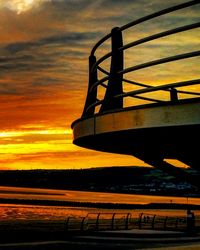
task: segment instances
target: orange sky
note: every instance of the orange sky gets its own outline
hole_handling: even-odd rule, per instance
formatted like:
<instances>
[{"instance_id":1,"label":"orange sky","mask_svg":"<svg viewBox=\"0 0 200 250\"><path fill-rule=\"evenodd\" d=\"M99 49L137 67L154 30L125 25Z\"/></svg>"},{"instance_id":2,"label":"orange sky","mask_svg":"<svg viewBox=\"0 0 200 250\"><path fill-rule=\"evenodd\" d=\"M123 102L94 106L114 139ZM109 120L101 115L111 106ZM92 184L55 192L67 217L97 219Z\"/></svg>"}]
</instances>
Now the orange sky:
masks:
<instances>
[{"instance_id":1,"label":"orange sky","mask_svg":"<svg viewBox=\"0 0 200 250\"><path fill-rule=\"evenodd\" d=\"M149 1L145 0L138 0L134 1L102 0L95 1L89 0L0 0L0 7L1 36L0 43L0 155L0 169L54 169L83 168L105 166L116 166L133 165L146 166L146 164L130 156L113 155L80 148L72 144L72 138L71 123L81 115L87 91L88 65L87 59L94 44L104 35L109 33L113 26L120 26L137 18L161 9L160 3L162 2L162 8L183 2L179 0L173 0L164 2L160 0ZM177 50L181 52L192 46L196 49L199 44L199 33L191 33L184 37L182 44ZM125 37L127 41L147 35L152 26L156 33L160 28L158 23L150 23L148 27L139 28ZM184 15L196 21L199 17L199 9L192 8L188 14L181 12L176 16L172 16L172 22L181 21ZM158 56L166 56L166 40L156 44ZM136 62L141 62L141 50L134 52L127 57L127 63L132 62L133 54ZM145 81L155 81L158 73L154 72L148 80L144 75L136 74L136 80ZM150 60L152 55L151 45L146 51L146 58ZM181 68L177 68L177 74L172 77L171 81L179 79ZM195 68L191 59L193 70L191 77L197 73L199 69ZM166 80L167 72L159 77ZM176 40L172 46L177 49ZM164 24L159 24L165 28Z\"/></svg>"}]
</instances>

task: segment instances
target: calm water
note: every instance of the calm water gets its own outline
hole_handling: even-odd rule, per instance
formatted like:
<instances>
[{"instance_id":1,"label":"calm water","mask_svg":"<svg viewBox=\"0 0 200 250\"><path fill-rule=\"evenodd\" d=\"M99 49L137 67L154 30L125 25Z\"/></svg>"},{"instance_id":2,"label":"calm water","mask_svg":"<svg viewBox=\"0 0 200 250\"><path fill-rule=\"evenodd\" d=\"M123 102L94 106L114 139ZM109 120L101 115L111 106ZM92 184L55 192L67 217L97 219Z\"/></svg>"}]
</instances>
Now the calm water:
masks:
<instances>
[{"instance_id":1,"label":"calm water","mask_svg":"<svg viewBox=\"0 0 200 250\"><path fill-rule=\"evenodd\" d=\"M68 201L91 202L99 202L106 203L110 202L115 203L143 204L152 203L179 203L200 204L200 198L191 198L177 197L169 197L142 195L114 194L110 193L94 192L73 191L63 190L56 190L28 188L0 187L0 198L20 199L37 200L51 200ZM27 205L5 204L0 204L0 220L40 220L38 219L47 220L61 220L66 219L67 216L85 216L89 213L102 212L113 212L114 210L105 209L85 208L69 207L49 206ZM149 213L164 215L185 215L185 211L177 210L173 210L169 211L165 210L148 210L148 214ZM135 210L115 210L118 212L129 212L133 213L137 216L138 213L143 211ZM200 210L196 212L200 215Z\"/></svg>"}]
</instances>

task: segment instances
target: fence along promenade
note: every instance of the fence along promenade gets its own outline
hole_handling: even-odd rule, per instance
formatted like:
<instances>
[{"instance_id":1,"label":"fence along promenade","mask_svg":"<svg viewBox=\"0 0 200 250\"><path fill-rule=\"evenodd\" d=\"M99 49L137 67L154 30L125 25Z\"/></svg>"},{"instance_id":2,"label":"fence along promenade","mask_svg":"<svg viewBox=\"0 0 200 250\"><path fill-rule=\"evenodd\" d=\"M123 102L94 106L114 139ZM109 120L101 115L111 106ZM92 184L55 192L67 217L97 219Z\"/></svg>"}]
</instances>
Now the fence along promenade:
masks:
<instances>
[{"instance_id":1,"label":"fence along promenade","mask_svg":"<svg viewBox=\"0 0 200 250\"><path fill-rule=\"evenodd\" d=\"M87 95L83 112L81 118L73 122L72 126L74 138L73 143L79 146L106 152L132 155L147 163L168 173L175 176L179 179L189 181L195 186L200 187L199 179L170 163L167 159L176 159L187 165L195 170L199 171L200 165L198 150L194 141L200 141L200 136L199 132L200 126L200 95L199 86L200 80L198 71L194 74L193 69L190 64L191 60L195 60L194 64L198 65L200 52L198 45L193 49L192 47L181 53L176 49L171 49L170 43L165 44L165 50L171 54L160 58L156 57L151 60L145 62L145 50L141 57L141 63L125 67L123 66L134 62L134 54L131 54L130 49L138 50L139 45L145 46L152 42L158 42L165 38L169 38L176 42L180 48L182 44L179 38L182 34L189 34L193 31L197 32L200 25L197 17L191 22L187 14L192 8L198 9L200 1L193 0L161 10L155 13L140 18L120 27L113 28L111 32L98 41L92 49L89 58L89 79ZM165 23L170 22L171 15L184 10L185 15L184 25L180 25L124 44L123 39L127 32L131 32L140 25L146 25L152 20L159 18L158 22ZM135 74L139 72L145 75L148 68L150 77L157 67L162 67L156 71L157 77L157 83L153 81L152 84L142 82L134 80ZM177 76L177 81L169 82L163 81L160 76L170 64L174 71L167 77L173 80L173 74L176 74L176 65L182 65L183 72ZM102 55L103 51L102 46L111 47L111 51ZM126 59L128 55L131 55L127 63Z\"/></svg>"},{"instance_id":2,"label":"fence along promenade","mask_svg":"<svg viewBox=\"0 0 200 250\"><path fill-rule=\"evenodd\" d=\"M77 217L69 216L66 221L66 228L68 232L77 231L104 231L109 230L113 231L118 230L145 229L177 231L187 232L187 216L164 216L143 212L137 214L129 213L119 213L115 212L113 213L88 213L88 215L84 217ZM195 230L199 232L200 226L200 217L196 215L195 224Z\"/></svg>"}]
</instances>

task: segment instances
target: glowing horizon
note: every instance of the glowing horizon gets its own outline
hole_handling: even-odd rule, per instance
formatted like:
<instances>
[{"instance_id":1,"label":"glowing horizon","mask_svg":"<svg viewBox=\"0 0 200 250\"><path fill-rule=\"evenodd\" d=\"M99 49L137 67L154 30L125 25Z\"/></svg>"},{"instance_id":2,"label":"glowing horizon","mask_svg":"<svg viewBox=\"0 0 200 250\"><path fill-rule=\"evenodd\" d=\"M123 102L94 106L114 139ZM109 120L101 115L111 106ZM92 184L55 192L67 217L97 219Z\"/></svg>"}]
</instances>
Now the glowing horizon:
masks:
<instances>
[{"instance_id":1,"label":"glowing horizon","mask_svg":"<svg viewBox=\"0 0 200 250\"><path fill-rule=\"evenodd\" d=\"M0 5L1 34L0 49L0 120L0 169L54 169L81 168L115 166L148 166L145 163L131 156L113 154L98 152L77 147L72 142L72 132L70 127L72 122L81 116L86 96L88 80L88 58L91 49L98 40L110 32L113 27L121 26L133 20L161 9L161 0L156 0L151 3L145 0L128 1L101 0L96 2L89 0L61 0L57 1L49 0L1 0ZM132 66L133 60L135 64L152 60L153 56L152 51L156 52L156 58L165 57L169 49L167 45L171 44L170 52L174 50L181 53L191 47L195 50L199 45L199 33L192 31L188 35L184 32L176 40L162 39L157 43L150 43L144 48L140 45L129 54L125 54L127 66ZM174 23L184 24L185 17L192 22L199 18L199 7L191 7L187 15L183 10L172 16L167 28L164 23L157 20L150 22L143 27L138 26L124 37L124 43L130 42L134 39L140 39L150 34L159 32L161 28L166 29L173 28ZM184 62L178 65L174 74L169 74L175 66L171 65L162 71L158 68L150 74L148 70L134 73L134 80L139 82L159 84L166 82L177 82L184 66ZM184 80L195 77L199 71L198 65L191 59L189 63L190 67L185 70ZM162 9L181 3L183 0L173 0L169 2L162 2ZM104 54L109 46L100 48L100 53ZM145 57L141 56L145 52Z\"/></svg>"}]
</instances>

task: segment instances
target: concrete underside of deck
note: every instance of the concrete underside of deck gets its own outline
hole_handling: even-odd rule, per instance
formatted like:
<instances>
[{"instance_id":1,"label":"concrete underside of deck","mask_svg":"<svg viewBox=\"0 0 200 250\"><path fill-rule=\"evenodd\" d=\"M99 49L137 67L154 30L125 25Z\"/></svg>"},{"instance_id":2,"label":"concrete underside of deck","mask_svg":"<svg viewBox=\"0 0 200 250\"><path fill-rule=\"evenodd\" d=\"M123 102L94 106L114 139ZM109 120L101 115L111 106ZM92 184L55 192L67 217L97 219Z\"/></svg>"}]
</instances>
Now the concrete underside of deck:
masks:
<instances>
[{"instance_id":1,"label":"concrete underside of deck","mask_svg":"<svg viewBox=\"0 0 200 250\"><path fill-rule=\"evenodd\" d=\"M76 120L73 125L74 139L73 144L95 150L123 154L132 155L147 162L149 161L168 158L173 159L177 159L196 169L200 169L200 162L198 154L198 146L200 139L200 101L198 100L191 102L182 102L175 104L148 106L141 108L124 109L119 111L98 115L85 119Z\"/></svg>"}]
</instances>

